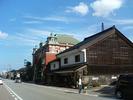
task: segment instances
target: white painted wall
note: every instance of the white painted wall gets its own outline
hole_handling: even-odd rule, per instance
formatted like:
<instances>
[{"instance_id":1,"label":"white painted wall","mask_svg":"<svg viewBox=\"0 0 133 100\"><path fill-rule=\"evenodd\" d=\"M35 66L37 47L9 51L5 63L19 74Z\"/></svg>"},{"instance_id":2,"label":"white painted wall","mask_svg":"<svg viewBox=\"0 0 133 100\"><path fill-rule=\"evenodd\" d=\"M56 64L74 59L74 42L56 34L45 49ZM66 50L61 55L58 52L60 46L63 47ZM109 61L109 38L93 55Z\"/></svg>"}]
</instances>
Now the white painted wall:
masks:
<instances>
[{"instance_id":1,"label":"white painted wall","mask_svg":"<svg viewBox=\"0 0 133 100\"><path fill-rule=\"evenodd\" d=\"M54 70L59 69L59 61L55 61L56 62L52 62L50 65L50 70ZM55 63L55 68L54 66Z\"/></svg>"},{"instance_id":2,"label":"white painted wall","mask_svg":"<svg viewBox=\"0 0 133 100\"><path fill-rule=\"evenodd\" d=\"M61 56L61 54L59 58L61 59L61 67L66 67L64 66L74 64L86 62L86 49L82 49L84 50L74 52L67 54ZM76 55L80 55L80 62L75 62L75 57ZM68 63L66 64L64 64L64 59L67 58L68 58Z\"/></svg>"}]
</instances>

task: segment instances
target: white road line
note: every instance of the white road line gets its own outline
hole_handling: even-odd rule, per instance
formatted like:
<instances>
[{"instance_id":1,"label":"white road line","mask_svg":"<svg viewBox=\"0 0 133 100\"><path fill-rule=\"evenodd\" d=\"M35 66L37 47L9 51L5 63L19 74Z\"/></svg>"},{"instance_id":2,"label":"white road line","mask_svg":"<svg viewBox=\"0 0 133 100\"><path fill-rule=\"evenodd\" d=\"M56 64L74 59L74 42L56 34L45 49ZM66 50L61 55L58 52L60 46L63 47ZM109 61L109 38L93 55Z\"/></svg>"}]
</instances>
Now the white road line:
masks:
<instances>
[{"instance_id":1,"label":"white road line","mask_svg":"<svg viewBox=\"0 0 133 100\"><path fill-rule=\"evenodd\" d=\"M12 95L12 97L15 97L15 95Z\"/></svg>"},{"instance_id":2,"label":"white road line","mask_svg":"<svg viewBox=\"0 0 133 100\"><path fill-rule=\"evenodd\" d=\"M20 96L19 96L10 88L4 83L4 85L10 93L14 93L12 95L13 97L13 95L17 97L15 100L23 100ZM17 98L18 98L19 99L17 99Z\"/></svg>"},{"instance_id":3,"label":"white road line","mask_svg":"<svg viewBox=\"0 0 133 100\"><path fill-rule=\"evenodd\" d=\"M9 91L9 92L12 96L12 92Z\"/></svg>"},{"instance_id":4,"label":"white road line","mask_svg":"<svg viewBox=\"0 0 133 100\"><path fill-rule=\"evenodd\" d=\"M16 97L15 100L18 100Z\"/></svg>"}]
</instances>

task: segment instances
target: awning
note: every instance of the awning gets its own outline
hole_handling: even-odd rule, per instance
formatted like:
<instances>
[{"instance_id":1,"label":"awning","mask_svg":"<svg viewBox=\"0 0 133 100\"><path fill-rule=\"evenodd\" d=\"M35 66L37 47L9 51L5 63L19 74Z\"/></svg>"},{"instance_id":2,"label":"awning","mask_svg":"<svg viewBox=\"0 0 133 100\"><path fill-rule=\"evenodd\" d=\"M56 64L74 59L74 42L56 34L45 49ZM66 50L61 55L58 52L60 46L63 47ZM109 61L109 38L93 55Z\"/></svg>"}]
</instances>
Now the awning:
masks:
<instances>
[{"instance_id":1,"label":"awning","mask_svg":"<svg viewBox=\"0 0 133 100\"><path fill-rule=\"evenodd\" d=\"M73 73L83 69L84 68L88 66L85 64L76 64L78 65L74 65L68 66L64 68L53 72L54 73L61 74L65 73L63 74L68 73Z\"/></svg>"},{"instance_id":2,"label":"awning","mask_svg":"<svg viewBox=\"0 0 133 100\"><path fill-rule=\"evenodd\" d=\"M57 72L53 72L56 73L60 74L63 73L73 73L75 71L55 71Z\"/></svg>"}]
</instances>

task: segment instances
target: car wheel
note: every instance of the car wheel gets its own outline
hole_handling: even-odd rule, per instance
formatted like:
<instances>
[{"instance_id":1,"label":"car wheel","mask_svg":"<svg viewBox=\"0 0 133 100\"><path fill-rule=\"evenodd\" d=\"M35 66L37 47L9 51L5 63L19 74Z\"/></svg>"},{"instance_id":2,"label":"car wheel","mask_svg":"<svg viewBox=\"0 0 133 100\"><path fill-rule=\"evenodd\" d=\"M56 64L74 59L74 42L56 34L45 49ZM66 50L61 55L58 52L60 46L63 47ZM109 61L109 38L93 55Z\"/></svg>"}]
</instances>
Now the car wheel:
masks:
<instances>
[{"instance_id":1,"label":"car wheel","mask_svg":"<svg viewBox=\"0 0 133 100\"><path fill-rule=\"evenodd\" d=\"M122 99L123 97L123 93L119 90L117 91L116 92L116 96L118 99Z\"/></svg>"}]
</instances>

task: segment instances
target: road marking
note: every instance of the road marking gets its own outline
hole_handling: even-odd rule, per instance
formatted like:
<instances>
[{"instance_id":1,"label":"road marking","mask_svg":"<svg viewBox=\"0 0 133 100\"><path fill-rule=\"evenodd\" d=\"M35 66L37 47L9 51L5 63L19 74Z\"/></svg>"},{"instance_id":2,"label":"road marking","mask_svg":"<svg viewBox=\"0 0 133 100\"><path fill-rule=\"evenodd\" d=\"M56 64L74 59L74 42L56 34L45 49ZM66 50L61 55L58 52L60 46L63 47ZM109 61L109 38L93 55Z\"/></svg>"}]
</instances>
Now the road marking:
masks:
<instances>
[{"instance_id":1,"label":"road marking","mask_svg":"<svg viewBox=\"0 0 133 100\"><path fill-rule=\"evenodd\" d=\"M12 95L12 97L15 97L15 95Z\"/></svg>"},{"instance_id":2,"label":"road marking","mask_svg":"<svg viewBox=\"0 0 133 100\"><path fill-rule=\"evenodd\" d=\"M16 97L15 100L18 100Z\"/></svg>"},{"instance_id":3,"label":"road marking","mask_svg":"<svg viewBox=\"0 0 133 100\"><path fill-rule=\"evenodd\" d=\"M12 95L14 93L10 92L8 92Z\"/></svg>"},{"instance_id":4,"label":"road marking","mask_svg":"<svg viewBox=\"0 0 133 100\"><path fill-rule=\"evenodd\" d=\"M4 83L4 85L9 92L10 93L12 93L12 96L15 97L15 100L24 100L19 96L10 88ZM17 97L17 98L16 99L16 97Z\"/></svg>"}]
</instances>

